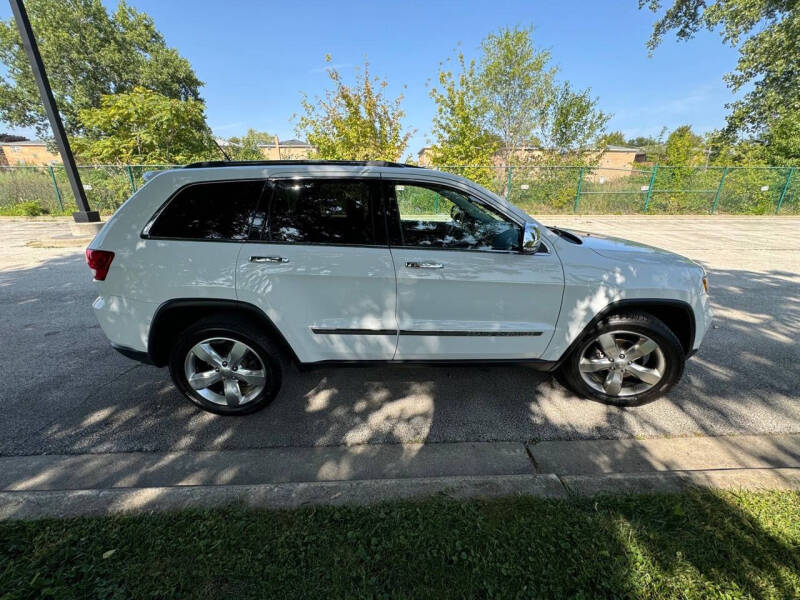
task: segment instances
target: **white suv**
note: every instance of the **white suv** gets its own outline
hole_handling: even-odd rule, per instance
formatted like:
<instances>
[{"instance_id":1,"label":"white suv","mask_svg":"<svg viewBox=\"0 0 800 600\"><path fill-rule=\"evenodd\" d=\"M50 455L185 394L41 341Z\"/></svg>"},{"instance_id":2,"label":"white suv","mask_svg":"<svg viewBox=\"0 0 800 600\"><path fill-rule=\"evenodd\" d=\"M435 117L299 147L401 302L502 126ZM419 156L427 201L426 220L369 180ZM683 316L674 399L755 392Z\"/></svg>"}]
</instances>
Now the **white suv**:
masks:
<instances>
[{"instance_id":1,"label":"white suv","mask_svg":"<svg viewBox=\"0 0 800 600\"><path fill-rule=\"evenodd\" d=\"M292 361L300 365L363 362L525 362L547 371L559 369L565 382L579 395L622 406L639 405L663 394L681 378L685 360L697 350L711 320L705 273L701 266L678 255L627 241L545 227L505 200L464 178L436 171L385 162L308 161L267 161L252 163L201 163L157 174L114 214L86 250L99 294L93 305L101 326L115 348L127 356L168 368L179 391L202 408L221 414L247 414L266 406L278 393L283 373Z\"/></svg>"}]
</instances>

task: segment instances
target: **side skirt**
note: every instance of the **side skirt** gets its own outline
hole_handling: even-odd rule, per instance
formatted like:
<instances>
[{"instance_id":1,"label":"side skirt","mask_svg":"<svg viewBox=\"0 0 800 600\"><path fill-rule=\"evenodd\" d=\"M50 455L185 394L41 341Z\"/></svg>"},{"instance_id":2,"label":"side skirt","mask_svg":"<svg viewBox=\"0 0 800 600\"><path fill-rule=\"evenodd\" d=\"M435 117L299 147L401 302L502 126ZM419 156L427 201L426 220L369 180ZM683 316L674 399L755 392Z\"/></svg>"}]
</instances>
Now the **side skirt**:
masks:
<instances>
[{"instance_id":1,"label":"side skirt","mask_svg":"<svg viewBox=\"0 0 800 600\"><path fill-rule=\"evenodd\" d=\"M297 368L301 371L310 371L322 368L335 367L369 367L403 365L424 366L428 367L453 366L461 367L478 366L528 366L538 371L548 372L554 370L559 364L555 361L546 361L538 359L468 359L464 360L454 359L444 359L442 360L328 360L304 363L297 363Z\"/></svg>"}]
</instances>

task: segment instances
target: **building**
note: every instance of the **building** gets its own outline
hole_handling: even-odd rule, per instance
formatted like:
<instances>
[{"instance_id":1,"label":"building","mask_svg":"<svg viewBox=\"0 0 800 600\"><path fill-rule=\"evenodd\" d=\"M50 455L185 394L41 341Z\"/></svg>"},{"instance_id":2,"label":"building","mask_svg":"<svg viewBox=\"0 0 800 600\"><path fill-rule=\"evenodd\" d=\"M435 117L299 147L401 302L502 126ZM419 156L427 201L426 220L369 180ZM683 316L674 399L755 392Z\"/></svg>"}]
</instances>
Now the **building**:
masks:
<instances>
[{"instance_id":1,"label":"building","mask_svg":"<svg viewBox=\"0 0 800 600\"><path fill-rule=\"evenodd\" d=\"M61 160L60 155L56 152L51 152L44 141L35 140L33 141L0 142L0 165L5 166L43 166L61 164Z\"/></svg>"},{"instance_id":2,"label":"building","mask_svg":"<svg viewBox=\"0 0 800 600\"><path fill-rule=\"evenodd\" d=\"M36 140L34 141L0 142L0 166L37 166L60 165L61 159L59 154L48 150L46 142ZM268 160L299 160L309 158L315 149L306 142L295 139L280 141L276 138L275 144L258 144L262 156ZM216 142L224 148L231 146L230 142L221 138L216 138Z\"/></svg>"},{"instance_id":3,"label":"building","mask_svg":"<svg viewBox=\"0 0 800 600\"><path fill-rule=\"evenodd\" d=\"M280 141L276 136L274 144L259 143L258 147L265 160L296 160L309 159L315 149L306 142L296 139L292 139Z\"/></svg>"},{"instance_id":4,"label":"building","mask_svg":"<svg viewBox=\"0 0 800 600\"><path fill-rule=\"evenodd\" d=\"M646 161L646 155L644 151L638 148L611 145L600 151L594 151L599 153L599 158L596 154L597 165L590 177L599 178L608 181L626 176L631 168L637 168L637 163L642 163ZM519 148L515 153L526 163L535 166L538 158L544 156L548 151L542 148L531 146ZM432 166L430 147L425 147L418 152L418 165L425 167ZM494 156L494 166L503 167L499 156Z\"/></svg>"}]
</instances>

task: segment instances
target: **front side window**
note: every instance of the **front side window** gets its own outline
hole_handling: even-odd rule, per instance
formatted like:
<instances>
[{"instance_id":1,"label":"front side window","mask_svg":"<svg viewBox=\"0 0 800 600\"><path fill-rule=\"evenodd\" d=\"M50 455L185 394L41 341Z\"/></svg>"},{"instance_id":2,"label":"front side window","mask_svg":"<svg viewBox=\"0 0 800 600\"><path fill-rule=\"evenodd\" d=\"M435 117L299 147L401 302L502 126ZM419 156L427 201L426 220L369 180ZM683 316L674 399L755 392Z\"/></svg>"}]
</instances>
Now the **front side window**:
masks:
<instances>
[{"instance_id":1,"label":"front side window","mask_svg":"<svg viewBox=\"0 0 800 600\"><path fill-rule=\"evenodd\" d=\"M266 235L269 241L287 243L370 245L375 243L376 222L380 222L382 231L384 225L371 201L373 184L365 180L280 180L275 182L270 207Z\"/></svg>"},{"instance_id":2,"label":"front side window","mask_svg":"<svg viewBox=\"0 0 800 600\"><path fill-rule=\"evenodd\" d=\"M265 183L262 179L261 180L229 181L192 184L178 191L145 233L154 238L171 238L200 240L235 241L247 239L252 217Z\"/></svg>"},{"instance_id":3,"label":"front side window","mask_svg":"<svg viewBox=\"0 0 800 600\"><path fill-rule=\"evenodd\" d=\"M521 227L498 212L464 193L447 187L423 184L396 183L390 185L390 193L394 193L399 219L399 243L404 246L413 247L453 249L516 251L520 250Z\"/></svg>"}]
</instances>

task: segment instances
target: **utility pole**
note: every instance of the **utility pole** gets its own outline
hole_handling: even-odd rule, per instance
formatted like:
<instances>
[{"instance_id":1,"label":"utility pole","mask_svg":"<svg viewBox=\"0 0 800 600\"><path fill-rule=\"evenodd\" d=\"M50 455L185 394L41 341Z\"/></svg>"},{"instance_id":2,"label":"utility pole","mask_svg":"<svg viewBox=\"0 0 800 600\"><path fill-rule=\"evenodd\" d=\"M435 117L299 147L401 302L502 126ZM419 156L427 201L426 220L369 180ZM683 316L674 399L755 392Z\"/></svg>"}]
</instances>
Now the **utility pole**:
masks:
<instances>
[{"instance_id":1,"label":"utility pole","mask_svg":"<svg viewBox=\"0 0 800 600\"><path fill-rule=\"evenodd\" d=\"M9 0L20 35L38 87L72 191L79 210L73 213L74 222L100 222L99 212L90 210L70 146L52 92L36 41L22 0Z\"/></svg>"}]
</instances>

